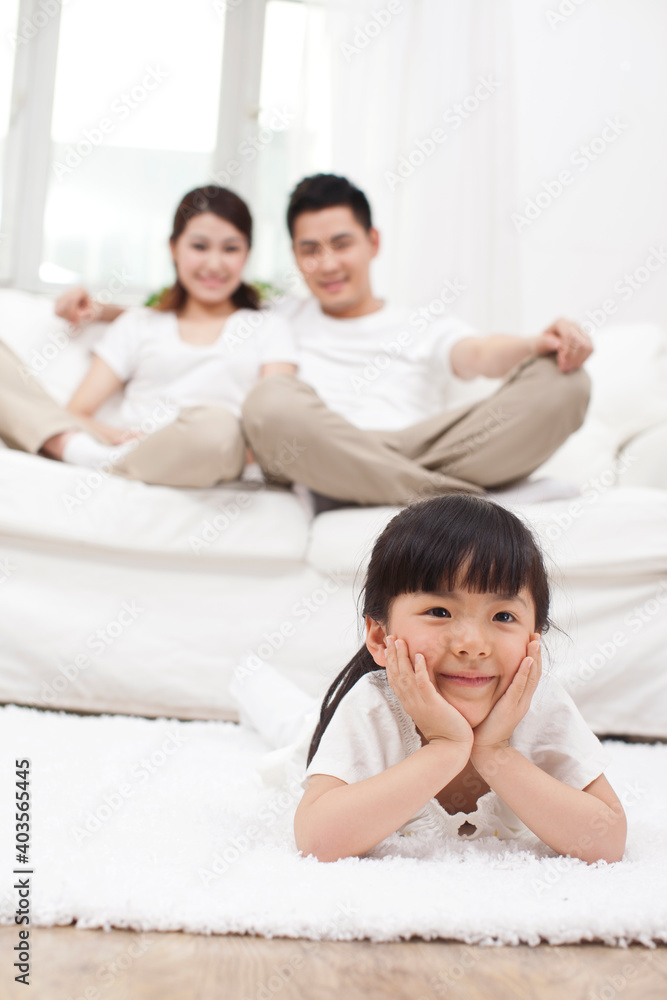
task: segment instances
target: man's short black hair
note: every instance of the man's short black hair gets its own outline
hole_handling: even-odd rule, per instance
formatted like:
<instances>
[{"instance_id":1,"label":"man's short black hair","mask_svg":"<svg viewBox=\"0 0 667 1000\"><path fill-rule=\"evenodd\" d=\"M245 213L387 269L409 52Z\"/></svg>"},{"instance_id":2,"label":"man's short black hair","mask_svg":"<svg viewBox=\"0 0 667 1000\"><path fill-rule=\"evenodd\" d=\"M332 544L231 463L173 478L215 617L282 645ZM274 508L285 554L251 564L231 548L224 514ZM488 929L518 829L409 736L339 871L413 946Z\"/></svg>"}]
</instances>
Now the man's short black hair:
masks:
<instances>
[{"instance_id":1,"label":"man's short black hair","mask_svg":"<svg viewBox=\"0 0 667 1000\"><path fill-rule=\"evenodd\" d=\"M294 233L294 224L297 217L305 212L318 211L326 208L340 206L349 206L358 222L368 232L372 226L371 211L369 203L364 193L344 177L331 174L318 174L302 179L291 193L287 211L287 224L291 237Z\"/></svg>"}]
</instances>

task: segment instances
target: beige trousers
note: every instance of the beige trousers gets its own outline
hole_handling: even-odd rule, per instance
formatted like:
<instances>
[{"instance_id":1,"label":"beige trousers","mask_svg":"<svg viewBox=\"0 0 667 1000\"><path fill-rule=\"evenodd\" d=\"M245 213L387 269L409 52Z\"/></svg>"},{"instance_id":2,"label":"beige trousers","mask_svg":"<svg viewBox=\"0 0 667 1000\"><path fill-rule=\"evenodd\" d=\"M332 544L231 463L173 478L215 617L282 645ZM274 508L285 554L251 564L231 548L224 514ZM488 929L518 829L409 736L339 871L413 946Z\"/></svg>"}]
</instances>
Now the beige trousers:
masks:
<instances>
[{"instance_id":1,"label":"beige trousers","mask_svg":"<svg viewBox=\"0 0 667 1000\"><path fill-rule=\"evenodd\" d=\"M246 447L239 420L228 410L220 405L184 408L173 422L145 438L108 470L114 474L152 484L191 487L210 487L219 482L238 479L244 467ZM0 437L11 448L36 454L49 438L69 430L86 428L83 423L54 401L16 355L0 342Z\"/></svg>"},{"instance_id":2,"label":"beige trousers","mask_svg":"<svg viewBox=\"0 0 667 1000\"><path fill-rule=\"evenodd\" d=\"M590 380L583 368L567 374L560 373L553 356L526 359L514 368L493 395L483 401L437 415L400 431L362 430L329 409L311 387L288 375L274 375L255 385L247 397L243 413L243 426L252 451L267 476L280 483L298 482L329 498L362 504L404 504L434 493L458 491L475 492L505 486L524 478L541 465L583 421L589 400Z\"/></svg>"}]
</instances>

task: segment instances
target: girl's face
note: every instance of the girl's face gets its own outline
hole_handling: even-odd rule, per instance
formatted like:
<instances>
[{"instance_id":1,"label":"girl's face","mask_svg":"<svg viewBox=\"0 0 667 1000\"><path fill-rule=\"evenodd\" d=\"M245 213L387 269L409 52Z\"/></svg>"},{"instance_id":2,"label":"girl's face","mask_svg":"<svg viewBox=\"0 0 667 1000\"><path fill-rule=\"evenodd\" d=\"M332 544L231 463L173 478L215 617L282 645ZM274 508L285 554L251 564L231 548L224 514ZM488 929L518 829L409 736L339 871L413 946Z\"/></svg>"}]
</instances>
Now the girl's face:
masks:
<instances>
[{"instance_id":1,"label":"girl's face","mask_svg":"<svg viewBox=\"0 0 667 1000\"><path fill-rule=\"evenodd\" d=\"M368 624L369 648L379 666L386 666L381 640L373 644L374 626L378 631L375 638L382 640L381 632L406 640L411 661L419 651L424 655L429 675L439 693L462 714L473 728L483 721L510 684L526 652L529 640L540 637L535 633L535 607L530 593L524 589L513 597L456 589L448 593L416 593L400 595L392 601L387 627L383 629L375 623Z\"/></svg>"},{"instance_id":2,"label":"girl's face","mask_svg":"<svg viewBox=\"0 0 667 1000\"><path fill-rule=\"evenodd\" d=\"M217 306L228 300L241 284L243 271L249 252L247 237L229 222L210 212L206 212L191 218L176 241L170 245L179 280L190 297L204 305Z\"/></svg>"}]
</instances>

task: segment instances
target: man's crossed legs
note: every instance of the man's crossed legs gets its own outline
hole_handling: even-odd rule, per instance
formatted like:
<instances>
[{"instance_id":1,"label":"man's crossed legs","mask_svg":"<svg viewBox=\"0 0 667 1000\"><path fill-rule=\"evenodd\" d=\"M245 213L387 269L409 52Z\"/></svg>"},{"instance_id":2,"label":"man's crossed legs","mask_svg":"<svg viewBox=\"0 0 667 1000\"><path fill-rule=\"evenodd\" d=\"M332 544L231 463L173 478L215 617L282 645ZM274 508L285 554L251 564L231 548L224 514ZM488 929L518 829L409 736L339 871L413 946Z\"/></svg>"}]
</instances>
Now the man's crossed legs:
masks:
<instances>
[{"instance_id":1,"label":"man's crossed legs","mask_svg":"<svg viewBox=\"0 0 667 1000\"><path fill-rule=\"evenodd\" d=\"M326 497L354 503L402 505L433 493L457 491L476 492L508 486L524 478L541 465L583 422L590 395L590 378L582 368L563 375L551 355L524 360L511 371L497 391L485 400L437 415L400 431L362 430L328 408L311 387L291 375L273 375L253 387L243 409L243 426L251 449L266 475L274 482L297 482Z\"/></svg>"}]
</instances>

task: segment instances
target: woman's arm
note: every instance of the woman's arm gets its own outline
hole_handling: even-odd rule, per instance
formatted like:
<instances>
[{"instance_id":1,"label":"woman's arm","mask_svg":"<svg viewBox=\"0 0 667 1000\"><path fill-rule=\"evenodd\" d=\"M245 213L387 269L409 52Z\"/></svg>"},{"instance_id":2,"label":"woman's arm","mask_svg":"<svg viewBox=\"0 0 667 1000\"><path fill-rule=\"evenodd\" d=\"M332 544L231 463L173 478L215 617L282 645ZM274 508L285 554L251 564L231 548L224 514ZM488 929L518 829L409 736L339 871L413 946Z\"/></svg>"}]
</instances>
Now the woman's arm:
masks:
<instances>
[{"instance_id":1,"label":"woman's arm","mask_svg":"<svg viewBox=\"0 0 667 1000\"><path fill-rule=\"evenodd\" d=\"M625 846L627 825L623 807L605 777L601 775L581 791L567 785L542 770L510 745L472 751L472 762L479 774L536 836L556 852L573 856L589 863L599 860L610 862L621 860Z\"/></svg>"},{"instance_id":2,"label":"woman's arm","mask_svg":"<svg viewBox=\"0 0 667 1000\"><path fill-rule=\"evenodd\" d=\"M94 415L102 404L123 386L122 382L105 361L93 354L91 367L67 405L67 410L78 417L87 428L96 435L101 435L111 444L118 444L138 435L133 432L109 426L94 419Z\"/></svg>"},{"instance_id":3,"label":"woman's arm","mask_svg":"<svg viewBox=\"0 0 667 1000\"><path fill-rule=\"evenodd\" d=\"M292 375L297 373L298 367L296 364L285 362L270 362L263 365L260 369L260 380L271 375L280 374Z\"/></svg>"},{"instance_id":4,"label":"woman's arm","mask_svg":"<svg viewBox=\"0 0 667 1000\"><path fill-rule=\"evenodd\" d=\"M435 740L422 747L412 755L375 776L350 785L330 775L312 775L296 813L294 827L297 846L305 855L312 854L321 861L333 861L346 857L364 854L402 826L465 767L469 757L469 746L444 740Z\"/></svg>"}]
</instances>

